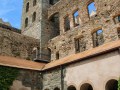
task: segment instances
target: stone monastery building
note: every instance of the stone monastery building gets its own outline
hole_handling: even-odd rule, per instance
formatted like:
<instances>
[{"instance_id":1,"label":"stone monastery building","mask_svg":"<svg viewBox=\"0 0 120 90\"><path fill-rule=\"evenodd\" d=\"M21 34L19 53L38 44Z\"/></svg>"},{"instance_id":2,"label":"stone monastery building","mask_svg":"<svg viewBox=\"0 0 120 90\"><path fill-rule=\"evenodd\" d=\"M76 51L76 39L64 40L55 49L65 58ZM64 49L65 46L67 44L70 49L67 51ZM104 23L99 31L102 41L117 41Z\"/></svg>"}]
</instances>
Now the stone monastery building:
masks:
<instances>
[{"instance_id":1,"label":"stone monastery building","mask_svg":"<svg viewBox=\"0 0 120 90\"><path fill-rule=\"evenodd\" d=\"M15 68L19 69L20 74L13 83L9 90L117 90L118 79L120 78L120 0L24 0L22 19L22 25L21 30L12 27L7 24L0 22L0 67L4 67Z\"/></svg>"}]
</instances>

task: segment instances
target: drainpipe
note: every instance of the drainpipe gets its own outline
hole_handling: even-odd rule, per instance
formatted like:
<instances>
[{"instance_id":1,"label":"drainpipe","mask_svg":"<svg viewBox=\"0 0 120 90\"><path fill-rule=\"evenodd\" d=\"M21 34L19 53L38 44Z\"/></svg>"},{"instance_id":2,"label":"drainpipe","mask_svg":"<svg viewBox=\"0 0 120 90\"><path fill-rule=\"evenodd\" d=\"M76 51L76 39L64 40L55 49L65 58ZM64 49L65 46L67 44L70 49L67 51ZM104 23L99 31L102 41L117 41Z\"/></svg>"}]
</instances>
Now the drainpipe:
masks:
<instances>
[{"instance_id":1,"label":"drainpipe","mask_svg":"<svg viewBox=\"0 0 120 90\"><path fill-rule=\"evenodd\" d=\"M64 90L64 73L63 68L64 70L63 66L60 66L61 72L61 90Z\"/></svg>"},{"instance_id":2,"label":"drainpipe","mask_svg":"<svg viewBox=\"0 0 120 90\"><path fill-rule=\"evenodd\" d=\"M118 49L118 53L120 54L120 46Z\"/></svg>"}]
</instances>

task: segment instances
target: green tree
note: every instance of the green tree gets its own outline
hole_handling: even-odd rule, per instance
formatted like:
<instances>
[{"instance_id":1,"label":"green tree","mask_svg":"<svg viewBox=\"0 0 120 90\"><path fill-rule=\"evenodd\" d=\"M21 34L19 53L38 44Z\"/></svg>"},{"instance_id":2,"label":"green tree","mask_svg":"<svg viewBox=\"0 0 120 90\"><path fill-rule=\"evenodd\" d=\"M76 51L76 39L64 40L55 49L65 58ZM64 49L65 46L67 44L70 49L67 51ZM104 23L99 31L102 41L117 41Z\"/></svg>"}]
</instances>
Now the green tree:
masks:
<instances>
[{"instance_id":1,"label":"green tree","mask_svg":"<svg viewBox=\"0 0 120 90\"><path fill-rule=\"evenodd\" d=\"M118 90L120 90L120 78L118 81Z\"/></svg>"},{"instance_id":2,"label":"green tree","mask_svg":"<svg viewBox=\"0 0 120 90\"><path fill-rule=\"evenodd\" d=\"M19 73L19 70L15 68L6 67L0 66L0 90L9 90L9 89L13 82L17 77Z\"/></svg>"}]
</instances>

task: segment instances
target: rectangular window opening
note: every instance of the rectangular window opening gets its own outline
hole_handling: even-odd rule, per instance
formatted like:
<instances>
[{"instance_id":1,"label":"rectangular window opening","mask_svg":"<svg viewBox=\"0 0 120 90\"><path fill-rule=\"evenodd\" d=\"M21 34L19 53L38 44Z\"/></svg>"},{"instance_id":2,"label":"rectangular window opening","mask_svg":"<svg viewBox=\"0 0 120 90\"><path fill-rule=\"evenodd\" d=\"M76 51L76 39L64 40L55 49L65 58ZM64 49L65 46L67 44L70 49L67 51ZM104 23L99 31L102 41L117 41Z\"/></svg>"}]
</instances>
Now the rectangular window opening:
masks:
<instances>
[{"instance_id":1,"label":"rectangular window opening","mask_svg":"<svg viewBox=\"0 0 120 90\"><path fill-rule=\"evenodd\" d=\"M65 31L71 30L70 29L70 21L68 16L67 15L64 19L64 27Z\"/></svg>"},{"instance_id":2,"label":"rectangular window opening","mask_svg":"<svg viewBox=\"0 0 120 90\"><path fill-rule=\"evenodd\" d=\"M75 27L79 25L80 24L79 17L79 12L77 10L75 13L74 11L73 17L74 21L74 25Z\"/></svg>"}]
</instances>

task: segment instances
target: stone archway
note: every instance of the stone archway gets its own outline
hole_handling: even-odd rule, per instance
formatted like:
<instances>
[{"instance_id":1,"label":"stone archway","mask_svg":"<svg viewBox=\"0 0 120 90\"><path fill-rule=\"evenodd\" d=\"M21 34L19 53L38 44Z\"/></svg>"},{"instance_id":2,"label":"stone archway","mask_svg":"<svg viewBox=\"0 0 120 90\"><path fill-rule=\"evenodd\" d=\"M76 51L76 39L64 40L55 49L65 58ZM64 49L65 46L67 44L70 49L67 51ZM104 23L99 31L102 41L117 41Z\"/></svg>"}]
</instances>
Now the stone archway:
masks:
<instances>
[{"instance_id":1,"label":"stone archway","mask_svg":"<svg viewBox=\"0 0 120 90\"><path fill-rule=\"evenodd\" d=\"M67 90L76 90L75 86L72 85L68 87Z\"/></svg>"},{"instance_id":2,"label":"stone archway","mask_svg":"<svg viewBox=\"0 0 120 90\"><path fill-rule=\"evenodd\" d=\"M109 80L106 84L105 89L106 90L117 90L118 86L118 81L114 79Z\"/></svg>"},{"instance_id":3,"label":"stone archway","mask_svg":"<svg viewBox=\"0 0 120 90\"><path fill-rule=\"evenodd\" d=\"M91 86L89 83L86 83L84 84L80 87L80 90L93 90L92 84Z\"/></svg>"},{"instance_id":4,"label":"stone archway","mask_svg":"<svg viewBox=\"0 0 120 90\"><path fill-rule=\"evenodd\" d=\"M59 90L61 89L57 87L53 90Z\"/></svg>"}]
</instances>

